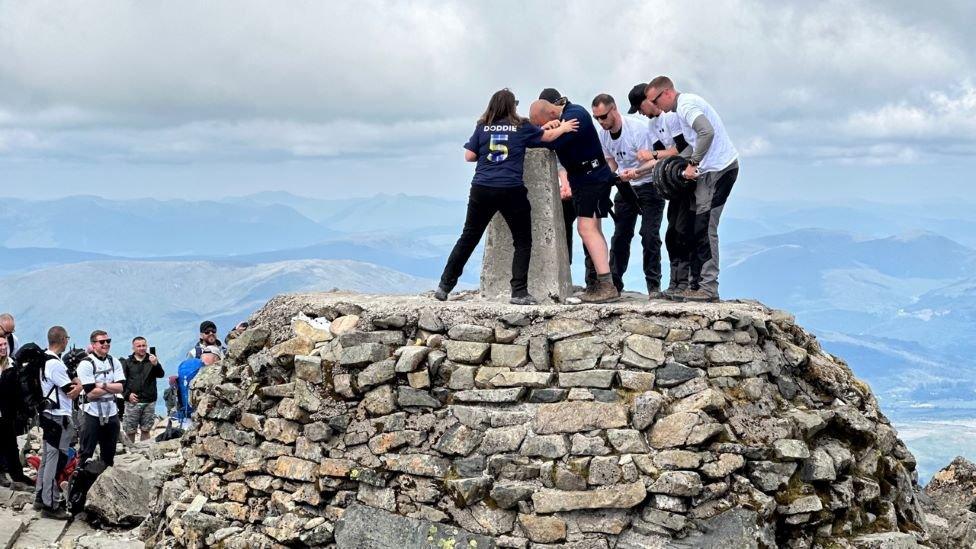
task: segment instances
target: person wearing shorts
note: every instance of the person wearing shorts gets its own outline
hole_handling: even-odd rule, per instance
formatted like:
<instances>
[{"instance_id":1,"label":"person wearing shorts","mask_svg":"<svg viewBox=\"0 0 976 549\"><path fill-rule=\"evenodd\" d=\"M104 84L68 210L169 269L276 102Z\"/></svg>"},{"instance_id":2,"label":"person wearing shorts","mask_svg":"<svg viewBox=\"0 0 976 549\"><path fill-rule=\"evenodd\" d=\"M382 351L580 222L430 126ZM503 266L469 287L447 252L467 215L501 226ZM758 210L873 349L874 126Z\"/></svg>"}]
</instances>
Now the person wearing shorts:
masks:
<instances>
[{"instance_id":1,"label":"person wearing shorts","mask_svg":"<svg viewBox=\"0 0 976 549\"><path fill-rule=\"evenodd\" d=\"M155 408L157 397L157 379L164 377L164 370L156 356L150 353L146 338L140 336L133 339L132 344L133 354L121 360L125 379L125 389L122 396L126 404L123 415L122 428L129 440L135 442L137 434L141 432L141 440L148 440L155 420Z\"/></svg>"}]
</instances>

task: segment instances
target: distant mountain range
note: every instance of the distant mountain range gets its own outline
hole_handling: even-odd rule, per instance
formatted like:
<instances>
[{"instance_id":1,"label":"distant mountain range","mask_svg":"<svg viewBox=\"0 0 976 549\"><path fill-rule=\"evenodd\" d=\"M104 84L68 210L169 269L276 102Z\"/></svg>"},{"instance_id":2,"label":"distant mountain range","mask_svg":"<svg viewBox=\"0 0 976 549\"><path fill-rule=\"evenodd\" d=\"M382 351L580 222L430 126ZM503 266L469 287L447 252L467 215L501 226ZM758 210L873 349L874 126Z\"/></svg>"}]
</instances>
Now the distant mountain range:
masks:
<instances>
[{"instance_id":1,"label":"distant mountain range","mask_svg":"<svg viewBox=\"0 0 976 549\"><path fill-rule=\"evenodd\" d=\"M170 368L194 341L200 319L213 318L224 332L277 292L338 288L368 292L410 293L432 289L464 220L464 201L398 194L352 199L316 200L275 191L241 197L194 200L110 200L89 196L33 201L0 199L0 308L15 313L22 336L38 340L50 323L66 323L79 344L94 326L108 327L118 339L113 352L128 354L127 338L137 334L149 336ZM842 357L874 388L888 413L910 423L923 411L927 422L976 416L976 260L976 220L971 203L896 205L850 201L841 205L737 200L733 195L722 220L722 295L726 298L752 298L795 313L800 323L817 334L827 350ZM625 284L632 289L644 290L639 240L635 238ZM929 462L940 465L952 458L951 451L919 436ZM464 284L477 285L481 254L477 250L461 279ZM573 264L576 283L582 280L582 264ZM578 236L574 256L582 257Z\"/></svg>"}]
</instances>

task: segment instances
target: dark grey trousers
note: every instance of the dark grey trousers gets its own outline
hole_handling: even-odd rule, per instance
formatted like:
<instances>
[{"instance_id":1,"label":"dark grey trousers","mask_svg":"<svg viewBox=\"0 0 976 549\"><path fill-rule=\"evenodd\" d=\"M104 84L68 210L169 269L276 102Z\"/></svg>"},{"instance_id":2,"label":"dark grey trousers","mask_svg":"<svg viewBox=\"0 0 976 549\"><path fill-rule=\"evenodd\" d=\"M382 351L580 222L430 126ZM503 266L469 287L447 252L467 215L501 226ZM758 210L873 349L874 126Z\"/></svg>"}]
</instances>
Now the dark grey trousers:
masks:
<instances>
[{"instance_id":1,"label":"dark grey trousers","mask_svg":"<svg viewBox=\"0 0 976 549\"><path fill-rule=\"evenodd\" d=\"M36 489L40 494L42 503L49 508L54 508L60 498L61 492L57 477L58 473L67 464L67 451L74 436L74 427L69 416L54 416L47 412L41 412L39 422L43 432L42 441L42 451L40 468L37 475Z\"/></svg>"},{"instance_id":2,"label":"dark grey trousers","mask_svg":"<svg viewBox=\"0 0 976 549\"><path fill-rule=\"evenodd\" d=\"M739 166L738 161L734 162L721 171L705 173L699 176L695 192L694 249L691 268L693 283L700 289L718 297L719 257L719 245L718 228L722 212L737 178Z\"/></svg>"}]
</instances>

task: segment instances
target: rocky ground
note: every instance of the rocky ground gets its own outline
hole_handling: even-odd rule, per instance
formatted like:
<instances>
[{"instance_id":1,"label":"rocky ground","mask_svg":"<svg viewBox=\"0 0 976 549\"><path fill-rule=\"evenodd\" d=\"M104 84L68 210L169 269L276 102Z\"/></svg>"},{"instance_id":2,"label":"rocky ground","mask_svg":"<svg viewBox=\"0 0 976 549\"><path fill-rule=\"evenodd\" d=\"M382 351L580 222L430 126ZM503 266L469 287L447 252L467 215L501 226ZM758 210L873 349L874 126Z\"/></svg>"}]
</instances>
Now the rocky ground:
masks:
<instances>
[{"instance_id":1,"label":"rocky ground","mask_svg":"<svg viewBox=\"0 0 976 549\"><path fill-rule=\"evenodd\" d=\"M144 534L139 527L150 513L151 507L157 500L163 481L167 479L180 461L180 440L160 443L146 442L130 445L120 444L115 466L108 469L96 482L89 493L86 510L69 522L45 518L32 508L34 492L22 492L0 487L0 549L34 548L139 549L145 547Z\"/></svg>"}]
</instances>

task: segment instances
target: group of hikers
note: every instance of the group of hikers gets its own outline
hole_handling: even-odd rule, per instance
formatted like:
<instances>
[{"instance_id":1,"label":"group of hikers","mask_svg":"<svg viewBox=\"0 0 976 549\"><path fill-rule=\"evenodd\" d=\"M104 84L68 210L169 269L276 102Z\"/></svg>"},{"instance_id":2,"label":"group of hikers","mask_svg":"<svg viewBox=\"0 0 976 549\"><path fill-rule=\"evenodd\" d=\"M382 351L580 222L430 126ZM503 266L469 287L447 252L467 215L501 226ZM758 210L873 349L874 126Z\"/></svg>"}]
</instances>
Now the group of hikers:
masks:
<instances>
[{"instance_id":1,"label":"group of hikers","mask_svg":"<svg viewBox=\"0 0 976 549\"><path fill-rule=\"evenodd\" d=\"M635 85L628 94L629 110L623 115L611 94L599 94L591 101L591 112L569 100L554 89L546 88L530 106L528 120L517 113L518 100L508 88L494 93L465 147L465 160L477 164L470 191L464 228L448 259L434 297L444 302L456 285L466 263L496 213L500 213L512 233L514 252L512 261L511 304L534 305L537 300L528 292L528 275L532 243L531 208L523 178L523 164L526 147L546 147L556 152L569 256L572 262L572 222L576 223L586 256L586 287L578 299L588 303L601 303L619 298L638 216L641 220L640 234L643 251L643 267L649 299L708 302L718 301L719 250L718 225L724 206L738 175L738 155L717 112L700 96L678 91L669 77L660 75L649 82ZM670 284L662 291L661 245L660 230L668 201L665 242L670 262ZM601 219L613 215L615 226L609 247L602 230ZM619 189L611 201L612 187Z\"/></svg>"},{"instance_id":2,"label":"group of hikers","mask_svg":"<svg viewBox=\"0 0 976 549\"><path fill-rule=\"evenodd\" d=\"M0 484L15 490L34 491L34 506L44 517L65 520L81 510L87 490L104 469L113 465L121 432L124 444L148 440L156 424L157 380L165 377L163 366L145 337L137 336L131 340L131 354L124 358L115 358L111 353L113 339L104 329L92 330L85 348L68 347L71 337L63 326L54 326L47 330L47 346L43 349L35 343L19 344L14 316L6 312L0 316ZM170 380L164 395L169 421L157 441L179 436L193 413L189 398L189 384L203 366L213 364L226 354L226 346L217 338L217 327L211 320L200 324L200 337ZM28 456L30 442L25 443L23 451L18 448L18 436L29 431L39 425L42 434L40 455ZM227 343L248 327L246 321L236 326L224 339ZM26 464L38 470L33 480L24 471Z\"/></svg>"}]
</instances>

